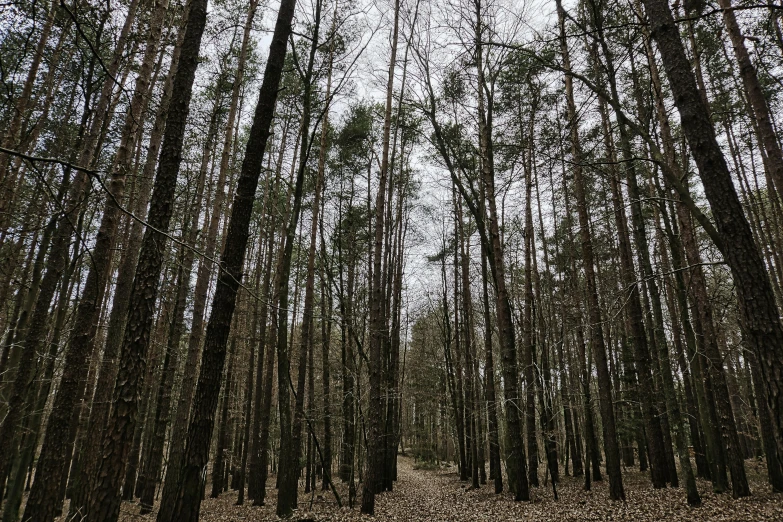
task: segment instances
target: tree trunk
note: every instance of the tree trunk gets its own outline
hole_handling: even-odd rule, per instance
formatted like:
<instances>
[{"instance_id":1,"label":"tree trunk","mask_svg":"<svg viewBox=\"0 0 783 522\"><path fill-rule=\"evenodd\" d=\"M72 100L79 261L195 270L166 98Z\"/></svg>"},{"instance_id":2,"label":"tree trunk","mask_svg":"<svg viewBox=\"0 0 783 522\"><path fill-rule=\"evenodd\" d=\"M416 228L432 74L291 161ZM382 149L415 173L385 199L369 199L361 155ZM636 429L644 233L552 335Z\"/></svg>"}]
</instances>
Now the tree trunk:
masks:
<instances>
[{"instance_id":1,"label":"tree trunk","mask_svg":"<svg viewBox=\"0 0 783 522\"><path fill-rule=\"evenodd\" d=\"M682 122L683 131L689 143L724 245L724 254L736 284L741 316L751 347L759 358L768 394L768 402L773 415L779 450L783 450L783 376L779 370L783 365L783 331L769 277L738 198L725 159L716 139L714 129L708 117L708 110L700 94L668 4L662 0L644 0L653 38L657 43ZM732 488L734 496L746 496L750 494L743 464L736 459L732 459Z\"/></svg>"},{"instance_id":2,"label":"tree trunk","mask_svg":"<svg viewBox=\"0 0 783 522\"><path fill-rule=\"evenodd\" d=\"M66 357L63 376L55 398L42 453L37 466L37 476L48 477L37 486L35 480L25 514L32 519L47 519L51 494L45 491L51 484L59 481L68 470L64 468L63 455L74 450L67 446L62 434L71 430L72 411L76 403L84 393L82 380L89 357L94 351L95 337L104 293L109 276L125 187L125 179L132 167L132 153L133 143L138 130L143 124L143 118L148 104L151 78L156 59L163 22L169 3L164 0L155 6L151 15L147 44L135 85L130 107L124 123L120 145L114 161L114 168L103 215L91 256L90 269L80 299Z\"/></svg>"},{"instance_id":3,"label":"tree trunk","mask_svg":"<svg viewBox=\"0 0 783 522\"><path fill-rule=\"evenodd\" d=\"M381 266L384 226L384 213L389 165L390 133L392 121L392 102L400 17L400 0L395 0L394 9L394 21L391 42L391 53L387 79L380 173L375 206L373 269L371 284L370 313L369 374L369 432L367 436L367 470L363 483L361 512L370 515L374 514L375 496L382 489L383 457L384 450L382 430L383 405L382 386L383 381L381 356L384 339L384 319L382 313L382 303Z\"/></svg>"},{"instance_id":4,"label":"tree trunk","mask_svg":"<svg viewBox=\"0 0 783 522\"><path fill-rule=\"evenodd\" d=\"M734 52L743 86L751 106L750 117L754 118L757 125L759 144L762 148L762 156L774 183L774 187L778 194L783 194L783 155L777 135L773 126L774 121L770 113L770 109L760 83L755 67L752 62L744 41L745 37L742 33L736 18L734 8L731 0L719 0L718 2L722 10L723 18Z\"/></svg>"},{"instance_id":5,"label":"tree trunk","mask_svg":"<svg viewBox=\"0 0 783 522\"><path fill-rule=\"evenodd\" d=\"M212 466L212 486L210 496L212 498L218 498L220 494L225 490L227 485L225 477L228 466L226 455L226 448L229 436L228 432L229 428L229 404L231 401L231 388L234 383L234 368L236 357L236 334L231 339L227 355L229 360L228 369L224 382L222 403L221 416L218 428L218 437L216 443L216 451L214 460ZM237 322L234 318L233 322L235 327Z\"/></svg>"},{"instance_id":6,"label":"tree trunk","mask_svg":"<svg viewBox=\"0 0 783 522\"><path fill-rule=\"evenodd\" d=\"M471 480L473 489L479 488L479 452L483 452L483 442L478 435L478 425L482 417L478 413L480 402L476 400L478 396L478 384L474 378L478 376L474 370L475 362L473 314L472 296L471 296L468 252L466 248L466 236L463 220L462 207L455 194L454 200L456 208L455 216L457 221L456 242L459 246L459 272L461 277L462 291L463 331L463 340L465 347L467 398L467 404L468 422L471 427Z\"/></svg>"},{"instance_id":7,"label":"tree trunk","mask_svg":"<svg viewBox=\"0 0 783 522\"><path fill-rule=\"evenodd\" d=\"M489 276L487 266L487 257L482 243L481 250L482 276L482 293L484 326L485 370L485 399L487 403L490 465L490 473L494 481L494 490L496 495L502 493L503 487L499 440L499 427L497 415L494 362L492 346L492 329L489 295Z\"/></svg>"},{"instance_id":8,"label":"tree trunk","mask_svg":"<svg viewBox=\"0 0 783 522\"><path fill-rule=\"evenodd\" d=\"M609 491L611 500L624 500L625 496L620 468L620 459L611 389L611 384L603 333L601 312L596 281L592 240L585 191L585 185L581 165L581 153L578 134L576 111L573 94L572 77L567 73L565 79L569 119L571 123L571 136L572 154L574 158L574 190L577 201L577 211L579 222L584 270L587 288L588 314L591 327L592 346L598 377L600 403L604 436L604 449L606 456L606 467L610 482ZM565 35L565 13L559 0L557 2L560 28L561 50L565 70L570 72L570 60Z\"/></svg>"},{"instance_id":9,"label":"tree trunk","mask_svg":"<svg viewBox=\"0 0 783 522\"><path fill-rule=\"evenodd\" d=\"M207 462L217 401L220 390L220 378L225 360L227 342L236 301L237 290L242 277L242 270L249 232L250 218L274 111L296 0L283 0L280 7L268 59L239 180L228 226L228 232L221 260L223 269L220 273L207 329L202 364L197 386L178 489L175 493L175 507L169 519L158 518L158 522L180 521L197 521L200 509L200 480L201 472Z\"/></svg>"},{"instance_id":10,"label":"tree trunk","mask_svg":"<svg viewBox=\"0 0 783 522\"><path fill-rule=\"evenodd\" d=\"M148 218L149 227L144 234L133 286L129 301L128 319L120 354L120 363L114 395L114 406L103 440L101 462L88 505L87 516L108 521L118 520L120 504L120 483L127 460L138 411L137 397L142 385L153 312L158 290L158 284L164 256L165 234L168 229L173 210L173 201L179 169L185 129L202 36L206 20L206 0L191 0L181 54L173 82L173 91Z\"/></svg>"}]
</instances>

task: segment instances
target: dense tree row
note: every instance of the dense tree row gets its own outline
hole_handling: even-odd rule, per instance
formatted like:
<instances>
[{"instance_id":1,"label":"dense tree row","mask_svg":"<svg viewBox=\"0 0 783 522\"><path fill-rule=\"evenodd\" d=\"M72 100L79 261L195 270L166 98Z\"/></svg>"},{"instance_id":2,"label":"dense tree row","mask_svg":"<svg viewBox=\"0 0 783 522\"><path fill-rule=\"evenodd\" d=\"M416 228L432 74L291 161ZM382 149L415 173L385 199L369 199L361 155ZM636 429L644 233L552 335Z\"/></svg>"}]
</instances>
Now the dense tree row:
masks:
<instances>
[{"instance_id":1,"label":"dense tree row","mask_svg":"<svg viewBox=\"0 0 783 522\"><path fill-rule=\"evenodd\" d=\"M750 495L744 460L765 454L771 489L781 491L779 406L780 360L776 231L780 204L773 175L778 148L774 112L778 90L774 74L782 48L770 45L779 33L776 11L756 11L744 18L741 30L735 11L722 3L722 16L691 4L674 16L665 1L616 6L589 0L568 8L555 2L556 23L542 26L531 39L517 23L501 23L505 6L477 1L432 11L428 19L449 29L452 43L442 44L422 30L415 46L421 81L412 103L428 118L436 161L449 172L457 197L443 218L442 248L430 261L441 263L442 286L413 331L412 349L428 351L441 342L445 386L453 412L443 411L442 398L415 399L411 430L423 455L443 457L448 449L421 421L441 423L444 414L456 424L454 452L464 479L485 461L471 452L476 416L487 424L490 449L497 378L501 377L506 422L500 437L510 488L523 499L544 473L556 484L560 465L585 478L585 486L607 474L612 499L625 499L621 469L638 463L655 488L685 485L688 504L700 504L695 476L711 479L715 492L730 490L735 497ZM486 360L483 371L469 369L481 329ZM764 68L754 67L742 31L755 31L755 54ZM475 406L474 381L482 385L488 415ZM492 371L493 340L501 354L500 376ZM483 294L485 314L473 309L471 296ZM472 240L480 254L467 255ZM729 39L714 38L724 29Z\"/></svg>"},{"instance_id":2,"label":"dense tree row","mask_svg":"<svg viewBox=\"0 0 783 522\"><path fill-rule=\"evenodd\" d=\"M783 41L778 6L657 0L551 2L529 9L499 0L392 0L376 6L351 0L261 2L128 0L115 2L16 2L2 8L0 131L0 494L3 521L118 520L123 501L137 501L141 514L157 511L157 521L198 520L202 498L237 490L237 502L263 505L274 486L277 515L291 516L301 491L325 490L335 503L374 513L376 495L394 488L398 450L426 461L454 460L462 480L529 500L531 487L557 486L562 474L584 477L585 489L606 475L610 499L625 500L623 471L638 466L654 488L683 487L688 505L701 504L696 477L737 498L752 494L745 460L764 459L770 489L783 492L783 203L783 154L778 137Z\"/></svg>"}]
</instances>

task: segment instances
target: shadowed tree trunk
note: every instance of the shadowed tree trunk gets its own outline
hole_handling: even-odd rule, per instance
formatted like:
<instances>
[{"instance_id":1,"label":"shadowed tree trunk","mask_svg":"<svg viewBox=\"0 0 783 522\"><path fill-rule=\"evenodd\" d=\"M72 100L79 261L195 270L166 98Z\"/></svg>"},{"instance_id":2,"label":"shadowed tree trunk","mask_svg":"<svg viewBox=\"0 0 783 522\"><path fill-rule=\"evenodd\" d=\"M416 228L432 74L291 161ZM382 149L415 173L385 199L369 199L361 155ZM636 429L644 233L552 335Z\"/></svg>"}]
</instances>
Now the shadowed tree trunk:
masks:
<instances>
[{"instance_id":1,"label":"shadowed tree trunk","mask_svg":"<svg viewBox=\"0 0 783 522\"><path fill-rule=\"evenodd\" d=\"M519 386L515 333L506 282L506 272L500 235L498 214L496 204L493 142L492 137L493 100L485 100L486 85L483 60L484 50L483 38L486 32L483 21L483 9L480 1L475 1L475 53L478 76L477 84L479 127L479 148L481 160L482 198L482 209L486 202L486 216L488 220L488 234L486 252L496 291L496 318L501 348L501 357L505 400L507 404L506 412L507 434L510 444L507 464L509 483L515 494L515 500L530 500L524 449L521 436L521 421L518 408Z\"/></svg>"},{"instance_id":2,"label":"shadowed tree trunk","mask_svg":"<svg viewBox=\"0 0 783 522\"><path fill-rule=\"evenodd\" d=\"M168 501L176 504L169 520L158 518L159 522L180 521L198 521L201 499L200 479L202 470L207 462L211 437L230 327L236 303L236 295L241 280L252 209L272 120L295 7L295 0L282 0L280 7L268 59L250 134L228 226L228 232L221 260L222 271L219 276L207 330L201 369L197 386L178 489Z\"/></svg>"},{"instance_id":3,"label":"shadowed tree trunk","mask_svg":"<svg viewBox=\"0 0 783 522\"><path fill-rule=\"evenodd\" d=\"M311 391L307 381L308 374L312 381L312 369L314 326L313 313L315 305L315 256L317 248L319 213L321 209L321 199L323 187L323 169L319 166L316 176L310 228L310 241L307 254L306 276L299 349L299 355L294 419L292 427L293 432L292 439L294 447L293 460L297 475L304 445L302 439L304 426L309 420L309 414L305 407L305 386L308 386L307 394ZM303 118L303 131L302 149L300 153L300 170L305 170L307 162L310 139L305 139L305 134L309 133L310 101L309 97L313 87L312 74L315 51L318 45L322 7L322 0L317 0L315 8L316 21L313 30L311 53L306 77L302 80L306 83L305 105L306 114ZM312 455L308 452L308 458L305 493L310 491L311 466L309 462ZM296 507L296 495L292 505ZM311 403L308 410L312 408Z\"/></svg>"},{"instance_id":4,"label":"shadowed tree trunk","mask_svg":"<svg viewBox=\"0 0 783 522\"><path fill-rule=\"evenodd\" d=\"M128 318L120 354L120 364L113 397L114 406L103 439L101 461L97 476L94 480L87 511L88 517L110 522L118 519L120 504L120 487L132 441L138 410L138 394L142 387L153 316L165 250L166 236L173 211L173 201L180 164L186 123L207 11L206 0L192 0L189 6L188 20L179 61L173 83L173 89L148 218L149 225L144 235L129 302Z\"/></svg>"},{"instance_id":5,"label":"shadowed tree trunk","mask_svg":"<svg viewBox=\"0 0 783 522\"><path fill-rule=\"evenodd\" d=\"M52 242L46 270L43 277L33 313L30 320L9 402L6 416L0 426L0 447L4 448L0 455L0 499L3 495L4 482L10 471L11 457L16 451L19 442L17 424L26 414L27 393L30 378L34 369L33 359L48 330L49 309L59 280L67 264L69 246L79 220L78 216L83 209L83 201L89 185L89 172L95 165L95 159L101 127L105 118L110 118L109 107L114 83L107 80L103 85L94 110L97 117L93 118L86 134L79 142L80 148L76 164L81 167L75 174L69 188L65 209L59 218ZM110 62L107 68L111 76L116 76L124 53L126 44L139 2L135 0L129 5L127 14ZM68 402L78 403L82 397L85 381L77 378L72 382L73 392L68 398ZM100 303L98 273L106 277L105 271L95 272L94 303ZM59 415L69 420L72 412L66 403ZM49 492L52 499L59 494L59 486L51 486ZM63 178L70 178L72 169L67 167ZM75 357L83 354L78 351L71 350ZM77 362L87 358L86 352ZM77 365L82 378L82 366ZM52 501L52 505L60 503L58 499ZM52 508L52 519L57 508ZM50 485L58 481L46 481ZM34 501L34 506L42 501Z\"/></svg>"},{"instance_id":6,"label":"shadowed tree trunk","mask_svg":"<svg viewBox=\"0 0 783 522\"><path fill-rule=\"evenodd\" d=\"M72 429L71 411L80 397L84 395L83 382L79 384L89 364L89 356L95 352L95 339L104 293L110 274L116 234L121 214L120 206L123 201L126 177L132 168L134 142L139 129L143 127L144 118L148 104L151 79L158 52L163 23L168 7L168 0L162 0L152 8L148 37L139 73L136 80L130 107L125 119L118 151L114 159L114 166L100 226L91 255L90 271L81 294L64 367L63 377L57 393L47 429L47 437L37 467L37 473L48 478L39 485L44 488L62 478L68 471L65 466L69 460L62 462L62 457L73 451L61 434ZM34 501L27 504L32 508L29 515L33 520L45 514L46 506L41 506L45 512L34 512L37 498L38 490L30 496Z\"/></svg>"},{"instance_id":7,"label":"shadowed tree trunk","mask_svg":"<svg viewBox=\"0 0 783 522\"><path fill-rule=\"evenodd\" d=\"M310 249L308 253L308 278L310 293L309 310L305 310L311 317L303 317L298 357L298 370L295 391L290 366L294 336L293 329L296 324L296 311L293 315L292 328L289 343L288 332L288 297L293 247L302 204L304 182L312 139L310 129L313 109L315 56L318 47L322 1L317 0L315 7L315 20L312 30L312 39L304 74L300 75L303 85L301 131L299 159L293 196L292 210L285 233L278 290L280 305L278 313L277 349L278 357L278 404L280 416L280 468L278 480L277 516L288 517L297 506L298 496L298 482L302 449L303 426L306 421L304 408L308 357L312 327L313 287L314 269L309 271L310 261L314 259L317 226L313 223ZM291 419L290 400L291 391L295 392L293 419ZM317 194L313 213L316 217L320 207ZM295 295L294 310L296 310L299 294L297 289ZM317 185L316 194L321 189Z\"/></svg>"},{"instance_id":8,"label":"shadowed tree trunk","mask_svg":"<svg viewBox=\"0 0 783 522\"><path fill-rule=\"evenodd\" d=\"M354 487L353 472L355 458L355 433L356 429L355 414L355 396L356 358L354 352L353 320L354 302L354 291L357 256L353 247L347 252L348 259L343 258L343 242L347 246L353 246L355 237L352 228L347 241L341 236L338 246L338 262L340 267L340 298L339 302L341 321L342 395L341 406L343 419L339 474L340 480L344 482L350 482L349 487L352 491ZM354 193L353 178L351 184L349 211L351 212ZM343 283L343 268L346 264L347 273ZM340 222L344 221L341 207ZM352 502L353 497L351 493L348 500Z\"/></svg>"},{"instance_id":9,"label":"shadowed tree trunk","mask_svg":"<svg viewBox=\"0 0 783 522\"><path fill-rule=\"evenodd\" d=\"M255 442L251 443L251 417L253 417L254 407L261 399L261 395L255 392L256 378L260 381L263 374L263 351L259 350L259 362L256 364L256 346L262 344L258 331L265 335L265 329L260 324L262 298L255 299L249 339L250 353L246 377L243 437L244 442L242 450L237 487L239 492L236 504L243 505L245 498L245 486L247 482L248 462L251 451L251 445L255 451ZM257 256L254 289L261 290L261 278L265 271L264 255L266 247L260 238L257 244ZM268 175L265 190L265 200L267 200L271 184ZM258 230L263 234L264 228L262 224Z\"/></svg>"},{"instance_id":10,"label":"shadowed tree trunk","mask_svg":"<svg viewBox=\"0 0 783 522\"><path fill-rule=\"evenodd\" d=\"M229 434L229 404L231 401L231 388L234 383L234 372L236 357L236 334L230 340L230 344L228 348L227 355L229 361L228 368L224 382L219 426L218 427L218 437L216 443L216 450L212 467L212 486L210 496L212 498L217 498L227 487L226 478L228 465L226 453ZM236 328L237 320L233 319L233 328Z\"/></svg>"},{"instance_id":11,"label":"shadowed tree trunk","mask_svg":"<svg viewBox=\"0 0 783 522\"><path fill-rule=\"evenodd\" d=\"M708 117L708 110L698 88L668 4L663 0L643 0L651 26L651 33L658 46L680 116L683 130L700 173L706 195L716 220L717 228L724 244L724 254L736 284L741 316L748 340L759 360L774 424L779 453L783 449L783 333L775 298L765 266L736 192L724 157L716 138L714 129ZM732 489L734 496L745 496L750 493L743 466L732 463L737 459L731 459Z\"/></svg>"},{"instance_id":12,"label":"shadowed tree trunk","mask_svg":"<svg viewBox=\"0 0 783 522\"><path fill-rule=\"evenodd\" d=\"M390 135L392 120L392 108L394 77L398 42L400 9L400 0L394 0L394 21L391 39L391 55L389 61L384 118L380 172L375 208L371 290L369 322L370 333L368 370L369 374L369 416L367 440L367 469L363 484L361 512L370 515L374 514L375 496L382 488L384 447L382 430L383 404L382 386L383 378L382 344L384 340L383 293L381 267L384 228L384 219L390 152Z\"/></svg>"},{"instance_id":13,"label":"shadowed tree trunk","mask_svg":"<svg viewBox=\"0 0 783 522\"><path fill-rule=\"evenodd\" d=\"M161 376L157 391L154 417L149 418L153 425L149 448L145 449L146 457L143 464L143 471L140 476L141 486L140 496L141 514L149 513L153 506L156 487L159 481L163 462L165 435L170 416L175 374L178 364L180 347L179 346L184 328L184 316L189 290L189 281L194 257L190 248L186 248L181 257L181 265L178 271L176 296L169 331ZM188 244L193 244L194 234L191 234ZM191 230L195 229L195 219L190 224ZM203 192L203 179L199 190ZM196 209L201 205L195 204ZM196 200L200 202L198 195Z\"/></svg>"},{"instance_id":14,"label":"shadowed tree trunk","mask_svg":"<svg viewBox=\"0 0 783 522\"><path fill-rule=\"evenodd\" d=\"M574 158L574 190L576 201L587 292L589 321L592 340L591 344L595 360L598 377L600 404L604 437L604 449L606 456L606 466L610 483L609 490L611 500L623 500L625 496L620 468L620 459L609 371L603 333L601 311L596 280L592 240L585 191L585 185L581 165L581 152L578 133L578 122L573 94L572 76L567 73L565 78L566 86L568 114L570 122L572 154ZM565 34L565 14L559 0L557 4L560 28L561 52L565 70L570 72L570 61Z\"/></svg>"},{"instance_id":15,"label":"shadowed tree trunk","mask_svg":"<svg viewBox=\"0 0 783 522\"><path fill-rule=\"evenodd\" d=\"M140 247L143 237L144 226L141 221L133 220L129 223L130 230L124 243L124 252L118 270L104 351L96 386L91 403L90 415L85 438L79 451L81 456L72 471L71 500L68 515L72 517L79 513L84 513L90 490L89 478L96 474L100 456L100 447L111 404L111 396L115 381L118 363L117 357L122 341L132 285ZM137 185L133 210L134 214L140 217L145 215L152 188L155 169L163 137L166 118L173 85L174 68L171 68L164 82L163 90L155 120L149 139L146 161L142 170L141 179ZM172 54L171 62L178 62L182 42L180 38Z\"/></svg>"},{"instance_id":16,"label":"shadowed tree trunk","mask_svg":"<svg viewBox=\"0 0 783 522\"><path fill-rule=\"evenodd\" d=\"M332 422L330 352L332 329L332 322L326 318L331 318L332 308L331 293L327 289L325 278L322 273L321 280L321 299L322 371L323 401L323 420L324 438L323 447L322 490L327 491L332 479ZM322 257L326 260L326 253L322 241ZM328 270L325 266L322 270Z\"/></svg>"},{"instance_id":17,"label":"shadowed tree trunk","mask_svg":"<svg viewBox=\"0 0 783 522\"><path fill-rule=\"evenodd\" d=\"M248 495L254 501L254 505L263 505L265 494L266 461L271 405L274 353L273 343L268 343L268 301L271 301L270 286L273 277L272 270L274 255L276 221L273 217L267 225L267 239L263 282L259 315L258 373L256 383L253 425L251 435ZM276 168L274 184L267 182L267 188L269 192L278 190L280 171L282 167L282 157L280 157ZM287 120L283 128L283 146L287 130ZM268 203L270 209L274 200L270 197Z\"/></svg>"},{"instance_id":18,"label":"shadowed tree trunk","mask_svg":"<svg viewBox=\"0 0 783 522\"><path fill-rule=\"evenodd\" d=\"M461 204L454 193L456 225L456 243L459 247L459 273L461 277L462 293L463 327L463 342L465 346L467 401L467 415L471 433L471 488L479 488L479 452L483 452L483 442L478 436L478 424L481 420L481 416L476 410L480 410L480 402L476 400L478 396L476 388L478 384L474 378L478 375L474 370L475 363L473 311L469 272L469 260L466 248L466 241Z\"/></svg>"}]
</instances>

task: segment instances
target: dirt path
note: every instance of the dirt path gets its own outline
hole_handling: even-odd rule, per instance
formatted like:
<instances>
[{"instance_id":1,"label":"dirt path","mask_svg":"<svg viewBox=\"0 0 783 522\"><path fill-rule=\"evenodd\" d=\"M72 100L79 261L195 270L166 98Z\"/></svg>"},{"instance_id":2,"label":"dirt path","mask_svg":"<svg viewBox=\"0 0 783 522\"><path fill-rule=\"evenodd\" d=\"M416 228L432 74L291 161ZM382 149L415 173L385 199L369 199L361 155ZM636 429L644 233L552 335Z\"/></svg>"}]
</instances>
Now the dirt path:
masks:
<instances>
[{"instance_id":1,"label":"dirt path","mask_svg":"<svg viewBox=\"0 0 783 522\"><path fill-rule=\"evenodd\" d=\"M677 520L689 522L702 521L783 521L783 495L771 495L763 483L756 482L753 497L734 501L729 494L716 495L711 492L709 483L700 481L699 487L703 497L703 507L696 509L686 506L683 489L652 490L645 475L630 470L624 476L628 502L618 503L609 501L606 482L595 483L591 492L584 492L582 478L563 477L558 489L559 501L553 499L551 487L533 488L531 492L533 498L531 502L514 502L509 495L494 495L492 485L483 486L478 490L470 490L467 484L459 481L455 468L438 471L415 470L411 460L403 458L398 462L398 481L393 492L383 494L378 497L376 505L377 520L386 522L401 521L440 521L459 522L466 521L600 521L609 520L638 522L642 521ZM756 464L748 461L749 470Z\"/></svg>"},{"instance_id":2,"label":"dirt path","mask_svg":"<svg viewBox=\"0 0 783 522\"><path fill-rule=\"evenodd\" d=\"M376 500L376 519L383 521L399 520L403 513L407 514L406 520L414 521L436 521L481 520L486 519L477 515L487 507L482 505L480 510L475 509L477 497L474 492L467 492L465 483L460 483L455 470L437 472L433 471L415 470L411 459L401 458L398 462L398 480L393 491L378 496Z\"/></svg>"},{"instance_id":3,"label":"dirt path","mask_svg":"<svg viewBox=\"0 0 783 522\"><path fill-rule=\"evenodd\" d=\"M553 501L551 488L533 488L531 502L514 502L509 494L494 495L492 485L486 485L477 490L470 490L467 484L459 481L455 467L431 470L415 469L413 459L402 457L398 462L398 478L394 490L377 496L375 517L362 516L358 510L358 502L352 511L346 507L339 509L331 493L319 490L309 493L300 490L299 503L300 508L291 520L369 522L410 522L539 521L543 522L622 521L634 522L671 521L696 522L704 521L749 522L766 521L783 522L783 495L770 494L762 479L762 463L747 461L753 496L735 501L729 494L717 495L711 493L709 482L699 481L699 488L703 498L703 506L695 509L686 506L683 489L652 490L646 475L632 471L624 472L624 482L628 499L625 503L609 502L606 482L595 483L591 492L583 491L581 478L563 477L558 489L560 500ZM207 498L202 504L200 522L251 521L278 521L274 514L276 493L273 478L267 494L268 504L262 507L236 506L236 491L228 492L215 499ZM140 518L137 505L124 503L122 521L155 521L155 513ZM342 484L338 484L342 500L347 503L347 491Z\"/></svg>"}]
</instances>

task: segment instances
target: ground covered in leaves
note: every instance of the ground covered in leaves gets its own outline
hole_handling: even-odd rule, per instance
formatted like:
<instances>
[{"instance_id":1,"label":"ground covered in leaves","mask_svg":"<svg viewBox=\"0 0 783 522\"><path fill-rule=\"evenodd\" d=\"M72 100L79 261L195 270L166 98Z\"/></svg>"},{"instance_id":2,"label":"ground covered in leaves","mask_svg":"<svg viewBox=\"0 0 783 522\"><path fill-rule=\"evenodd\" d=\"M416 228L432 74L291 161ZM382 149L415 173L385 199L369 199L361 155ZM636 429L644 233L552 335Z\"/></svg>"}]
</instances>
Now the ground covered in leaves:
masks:
<instances>
[{"instance_id":1,"label":"ground covered in leaves","mask_svg":"<svg viewBox=\"0 0 783 522\"><path fill-rule=\"evenodd\" d=\"M609 502L606 482L594 483L592 491L584 492L582 479L563 477L558 489L559 501L554 501L550 487L532 488L532 502L515 502L508 494L494 495L491 484L471 491L467 484L460 482L454 466L432 470L418 469L412 459L401 457L398 464L398 479L394 491L378 495L376 502L376 517L369 517L359 514L358 502L354 509L338 508L331 492L300 493L300 507L292 520L345 521L377 520L382 522L467 521L660 521L783 521L783 495L770 493L763 479L763 463L747 461L753 496L735 501L730 494L714 495L708 482L698 481L703 501L702 507L692 509L686 505L683 489L652 490L646 475L629 470L624 474L627 502ZM200 521L205 522L244 521L276 521L274 480L270 480L267 505L262 507L236 506L237 492L226 493L217 499L207 498L202 504ZM154 521L155 513L143 517L138 515L138 506L125 502L121 522ZM348 490L337 484L342 500L347 503Z\"/></svg>"}]
</instances>

